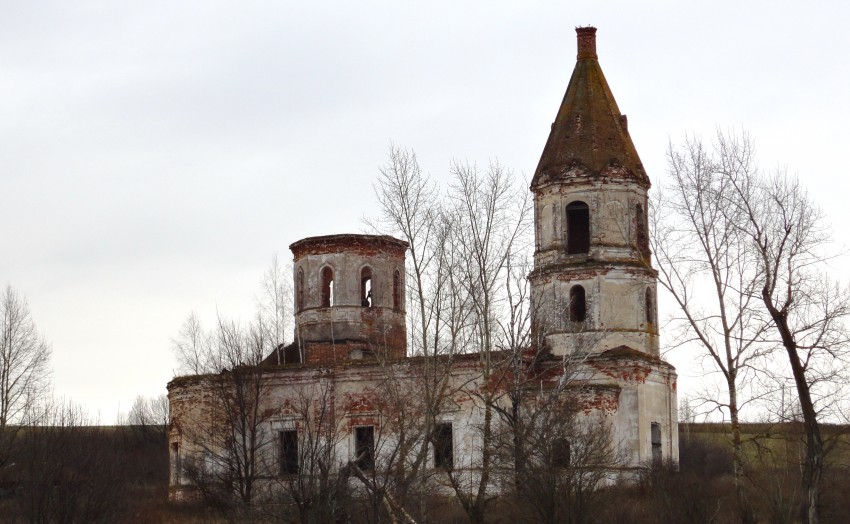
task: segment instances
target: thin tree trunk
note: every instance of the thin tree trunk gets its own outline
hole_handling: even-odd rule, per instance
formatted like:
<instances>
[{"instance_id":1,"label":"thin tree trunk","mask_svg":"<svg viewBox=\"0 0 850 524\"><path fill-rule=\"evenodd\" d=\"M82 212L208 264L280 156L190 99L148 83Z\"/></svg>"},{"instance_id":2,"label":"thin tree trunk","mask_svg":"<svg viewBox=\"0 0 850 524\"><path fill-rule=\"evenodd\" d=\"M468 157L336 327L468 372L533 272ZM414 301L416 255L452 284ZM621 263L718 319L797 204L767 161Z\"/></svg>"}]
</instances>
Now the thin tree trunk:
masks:
<instances>
[{"instance_id":1,"label":"thin tree trunk","mask_svg":"<svg viewBox=\"0 0 850 524\"><path fill-rule=\"evenodd\" d=\"M806 498L801 509L801 517L806 524L819 524L820 487L824 464L823 460L824 446L814 405L811 397L810 386L805 375L805 370L797 352L797 344L784 313L773 306L769 289L765 288L762 293L764 301L779 332L788 355L799 399L806 435L806 455L803 470L802 484L806 494Z\"/></svg>"},{"instance_id":2,"label":"thin tree trunk","mask_svg":"<svg viewBox=\"0 0 850 524\"><path fill-rule=\"evenodd\" d=\"M744 485L744 465L741 435L741 430L737 397L737 389L734 384L735 378L730 375L727 379L730 399L729 404L733 451L733 472L737 501L740 513L741 522L745 524L750 524L754 522L754 518L746 493Z\"/></svg>"}]
</instances>

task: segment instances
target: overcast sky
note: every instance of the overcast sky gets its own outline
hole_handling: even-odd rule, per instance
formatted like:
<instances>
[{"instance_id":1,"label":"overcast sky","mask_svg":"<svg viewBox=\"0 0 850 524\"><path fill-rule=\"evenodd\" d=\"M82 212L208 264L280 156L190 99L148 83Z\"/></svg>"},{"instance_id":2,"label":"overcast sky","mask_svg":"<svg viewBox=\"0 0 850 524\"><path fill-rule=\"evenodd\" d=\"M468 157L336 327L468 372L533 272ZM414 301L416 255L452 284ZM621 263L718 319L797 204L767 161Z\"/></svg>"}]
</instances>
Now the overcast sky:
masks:
<instances>
[{"instance_id":1,"label":"overcast sky","mask_svg":"<svg viewBox=\"0 0 850 524\"><path fill-rule=\"evenodd\" d=\"M215 1L141 2L0 1L0 285L10 284L27 297L34 319L52 345L55 392L78 401L108 423L137 396L162 394L176 367L169 344L191 309L210 319L218 312L249 318L262 275L275 253L289 259L288 244L306 236L361 231L360 217L375 208L372 183L391 143L415 149L425 170L444 181L452 158L485 164L493 158L529 178L534 170L575 62L575 26L596 25L600 62L655 187L663 183L666 145L694 132L710 138L716 128L744 128L755 138L762 167L786 166L799 175L831 220L838 242L850 245L847 154L850 124L850 2L439 2L219 2ZM680 370L680 394L686 394L696 373L687 367L688 354L670 356ZM846 256L832 263L840 274L850 267Z\"/></svg>"}]
</instances>

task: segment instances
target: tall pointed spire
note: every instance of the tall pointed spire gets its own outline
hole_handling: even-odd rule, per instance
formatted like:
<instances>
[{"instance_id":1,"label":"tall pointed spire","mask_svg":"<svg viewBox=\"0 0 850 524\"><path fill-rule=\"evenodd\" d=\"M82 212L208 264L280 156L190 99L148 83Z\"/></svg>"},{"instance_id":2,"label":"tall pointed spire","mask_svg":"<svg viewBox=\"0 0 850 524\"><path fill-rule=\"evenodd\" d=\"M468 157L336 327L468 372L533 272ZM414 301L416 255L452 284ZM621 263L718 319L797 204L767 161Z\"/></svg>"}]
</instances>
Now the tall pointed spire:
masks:
<instances>
[{"instance_id":1,"label":"tall pointed spire","mask_svg":"<svg viewBox=\"0 0 850 524\"><path fill-rule=\"evenodd\" d=\"M578 45L577 62L532 181L532 187L565 177L580 176L613 176L631 178L648 187L650 183L627 129L625 116L621 114L598 62L596 51L596 27L581 27L576 29Z\"/></svg>"}]
</instances>

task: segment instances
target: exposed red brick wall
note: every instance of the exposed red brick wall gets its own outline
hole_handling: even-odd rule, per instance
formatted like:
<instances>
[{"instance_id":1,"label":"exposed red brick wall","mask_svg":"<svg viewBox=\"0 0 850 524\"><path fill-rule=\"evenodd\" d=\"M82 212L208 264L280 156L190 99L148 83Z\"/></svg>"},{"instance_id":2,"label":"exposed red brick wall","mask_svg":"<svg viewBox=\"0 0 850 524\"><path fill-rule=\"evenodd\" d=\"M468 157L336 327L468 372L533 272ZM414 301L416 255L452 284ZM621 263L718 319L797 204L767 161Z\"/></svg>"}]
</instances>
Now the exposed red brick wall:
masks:
<instances>
[{"instance_id":1,"label":"exposed red brick wall","mask_svg":"<svg viewBox=\"0 0 850 524\"><path fill-rule=\"evenodd\" d=\"M597 29L594 27L581 27L576 28L577 38L577 59L580 60L589 58L594 59L598 58L596 50L596 35Z\"/></svg>"},{"instance_id":2,"label":"exposed red brick wall","mask_svg":"<svg viewBox=\"0 0 850 524\"><path fill-rule=\"evenodd\" d=\"M329 341L325 342L306 342L307 364L330 364L351 359L352 351L359 350L363 352L363 359L371 359L375 358L386 359L399 359L405 357L405 346L397 344L393 345L375 344L359 341Z\"/></svg>"}]
</instances>

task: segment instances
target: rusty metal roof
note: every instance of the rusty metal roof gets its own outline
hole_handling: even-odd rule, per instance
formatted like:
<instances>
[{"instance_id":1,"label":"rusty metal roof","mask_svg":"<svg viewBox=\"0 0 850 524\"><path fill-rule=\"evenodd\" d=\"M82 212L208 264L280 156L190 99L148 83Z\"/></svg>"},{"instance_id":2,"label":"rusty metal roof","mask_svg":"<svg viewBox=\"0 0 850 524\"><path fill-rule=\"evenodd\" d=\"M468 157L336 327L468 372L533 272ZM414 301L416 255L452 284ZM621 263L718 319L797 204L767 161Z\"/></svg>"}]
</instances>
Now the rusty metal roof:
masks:
<instances>
[{"instance_id":1,"label":"rusty metal roof","mask_svg":"<svg viewBox=\"0 0 850 524\"><path fill-rule=\"evenodd\" d=\"M629 135L625 116L621 114L599 64L596 53L595 40L596 27L576 28L578 43L577 62L532 181L532 187L562 178L570 171L591 176L605 175L610 167L617 168L619 175L634 179L648 187L649 181L637 152Z\"/></svg>"}]
</instances>

